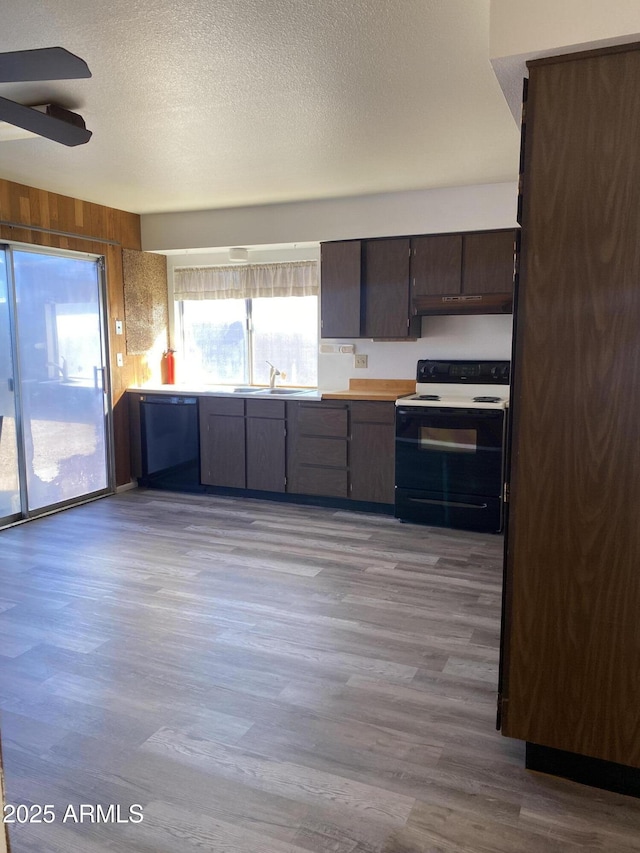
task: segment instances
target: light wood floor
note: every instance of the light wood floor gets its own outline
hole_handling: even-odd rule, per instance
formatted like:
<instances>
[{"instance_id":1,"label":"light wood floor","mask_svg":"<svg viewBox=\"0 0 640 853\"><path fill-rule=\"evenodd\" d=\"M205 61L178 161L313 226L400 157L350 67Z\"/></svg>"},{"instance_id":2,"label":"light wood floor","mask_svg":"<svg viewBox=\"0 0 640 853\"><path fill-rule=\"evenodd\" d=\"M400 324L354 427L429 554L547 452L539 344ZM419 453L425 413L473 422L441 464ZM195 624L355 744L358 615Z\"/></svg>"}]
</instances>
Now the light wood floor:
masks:
<instances>
[{"instance_id":1,"label":"light wood floor","mask_svg":"<svg viewBox=\"0 0 640 853\"><path fill-rule=\"evenodd\" d=\"M189 853L441 853L537 853L640 850L640 802L523 770L523 744L502 738L494 729L498 655L502 538L402 524L391 518L272 503L135 491L0 532L0 712L8 801L54 805L56 822L11 827L13 853ZM67 804L120 804L122 821L134 802L144 806L143 823L62 823Z\"/></svg>"}]
</instances>

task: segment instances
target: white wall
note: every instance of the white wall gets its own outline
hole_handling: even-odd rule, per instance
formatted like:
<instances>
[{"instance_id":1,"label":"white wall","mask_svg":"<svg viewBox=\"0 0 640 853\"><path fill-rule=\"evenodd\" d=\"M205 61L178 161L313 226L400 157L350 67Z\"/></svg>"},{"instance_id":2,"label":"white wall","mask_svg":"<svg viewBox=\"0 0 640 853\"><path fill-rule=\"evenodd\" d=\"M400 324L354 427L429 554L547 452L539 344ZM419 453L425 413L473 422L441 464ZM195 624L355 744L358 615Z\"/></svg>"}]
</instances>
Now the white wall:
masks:
<instances>
[{"instance_id":1,"label":"white wall","mask_svg":"<svg viewBox=\"0 0 640 853\"><path fill-rule=\"evenodd\" d=\"M223 264L228 262L227 248L231 246L250 246L249 260L254 262L295 260L319 258L319 242L323 240L491 229L515 227L517 185L509 183L473 186L345 199L194 213L160 214L142 216L144 250L174 250L167 255L170 280L175 266ZM368 368L355 370L352 355L318 354L319 387L326 390L348 388L349 378L385 378L414 379L418 358L509 358L511 351L511 315L486 315L463 317L429 317L422 320L423 337L414 342L377 342L361 339L341 339L339 343L354 343L357 353L368 355ZM207 250L197 249L198 244L207 245Z\"/></svg>"},{"instance_id":2,"label":"white wall","mask_svg":"<svg viewBox=\"0 0 640 853\"><path fill-rule=\"evenodd\" d=\"M491 0L490 31L490 61L516 123L519 128L521 112L522 80L528 76L527 60L632 42L640 40L640 0L613 0L588 2L578 0Z\"/></svg>"},{"instance_id":3,"label":"white wall","mask_svg":"<svg viewBox=\"0 0 640 853\"><path fill-rule=\"evenodd\" d=\"M369 340L343 340L356 346L356 354L368 354L368 367L364 369L354 369L352 355L319 354L319 387L325 389L347 389L350 378L400 379L415 379L417 359L431 358L510 359L512 315L485 315L480 316L459 316L425 317L421 320L423 337L414 342L376 342Z\"/></svg>"},{"instance_id":4,"label":"white wall","mask_svg":"<svg viewBox=\"0 0 640 853\"><path fill-rule=\"evenodd\" d=\"M516 184L504 183L458 187L239 208L141 215L142 247L144 251L207 250L218 247L252 246L386 236L511 227L515 224Z\"/></svg>"},{"instance_id":5,"label":"white wall","mask_svg":"<svg viewBox=\"0 0 640 853\"><path fill-rule=\"evenodd\" d=\"M587 2L581 0L500 0L491 0L490 23L490 58L545 52L558 52L558 48L595 44L600 41L625 37L623 41L629 41L640 32L640 2L636 0L608 0L604 2Z\"/></svg>"}]
</instances>

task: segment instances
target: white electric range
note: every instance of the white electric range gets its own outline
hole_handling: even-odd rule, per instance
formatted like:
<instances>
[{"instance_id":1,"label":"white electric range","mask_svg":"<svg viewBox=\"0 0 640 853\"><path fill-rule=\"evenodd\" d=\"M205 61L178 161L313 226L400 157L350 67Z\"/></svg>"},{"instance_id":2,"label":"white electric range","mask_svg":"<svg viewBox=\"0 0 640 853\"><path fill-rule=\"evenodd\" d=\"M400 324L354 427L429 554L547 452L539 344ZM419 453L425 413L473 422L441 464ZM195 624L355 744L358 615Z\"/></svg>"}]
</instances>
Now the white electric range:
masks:
<instances>
[{"instance_id":1,"label":"white electric range","mask_svg":"<svg viewBox=\"0 0 640 853\"><path fill-rule=\"evenodd\" d=\"M420 360L417 367L416 393L396 400L396 464L395 515L402 520L452 527L496 532L502 529L505 468L506 416L509 399L510 362L506 361L450 361Z\"/></svg>"},{"instance_id":2,"label":"white electric range","mask_svg":"<svg viewBox=\"0 0 640 853\"><path fill-rule=\"evenodd\" d=\"M506 409L509 403L509 385L510 365L509 361L448 361L420 360L417 366L416 393L396 400L396 406L459 407L485 409Z\"/></svg>"}]
</instances>

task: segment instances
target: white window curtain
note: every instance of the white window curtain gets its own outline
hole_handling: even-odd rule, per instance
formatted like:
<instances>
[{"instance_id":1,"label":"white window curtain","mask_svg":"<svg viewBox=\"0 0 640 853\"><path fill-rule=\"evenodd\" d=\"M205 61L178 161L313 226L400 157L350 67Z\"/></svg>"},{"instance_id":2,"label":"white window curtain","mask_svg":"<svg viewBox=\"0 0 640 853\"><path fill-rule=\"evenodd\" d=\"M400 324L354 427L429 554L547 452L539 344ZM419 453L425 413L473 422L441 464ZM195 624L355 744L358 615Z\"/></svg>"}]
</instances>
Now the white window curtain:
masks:
<instances>
[{"instance_id":1,"label":"white window curtain","mask_svg":"<svg viewBox=\"0 0 640 853\"><path fill-rule=\"evenodd\" d=\"M188 267L174 269L174 297L175 301L190 300L237 299L269 297L308 296L319 294L317 261L301 261L298 262L254 264L239 266Z\"/></svg>"}]
</instances>

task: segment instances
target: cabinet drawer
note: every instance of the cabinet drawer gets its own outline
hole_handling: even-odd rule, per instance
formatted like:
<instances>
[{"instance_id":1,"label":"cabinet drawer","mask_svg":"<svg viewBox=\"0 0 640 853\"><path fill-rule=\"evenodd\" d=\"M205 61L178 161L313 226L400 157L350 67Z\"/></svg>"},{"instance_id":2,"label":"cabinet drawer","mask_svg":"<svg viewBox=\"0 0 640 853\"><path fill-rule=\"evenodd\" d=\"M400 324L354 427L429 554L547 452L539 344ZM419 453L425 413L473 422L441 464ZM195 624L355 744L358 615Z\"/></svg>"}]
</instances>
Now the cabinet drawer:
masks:
<instances>
[{"instance_id":1,"label":"cabinet drawer","mask_svg":"<svg viewBox=\"0 0 640 853\"><path fill-rule=\"evenodd\" d=\"M253 417L277 419L285 419L285 404L283 400L264 400L246 399L246 416Z\"/></svg>"},{"instance_id":2,"label":"cabinet drawer","mask_svg":"<svg viewBox=\"0 0 640 853\"><path fill-rule=\"evenodd\" d=\"M302 466L297 469L295 478L290 482L288 491L304 494L334 497L348 497L347 476L347 471L335 468L327 468L308 466Z\"/></svg>"},{"instance_id":3,"label":"cabinet drawer","mask_svg":"<svg viewBox=\"0 0 640 853\"><path fill-rule=\"evenodd\" d=\"M343 468L347 467L347 444L346 440L331 438L322 438L301 436L296 443L296 463L306 465L319 465Z\"/></svg>"},{"instance_id":4,"label":"cabinet drawer","mask_svg":"<svg viewBox=\"0 0 640 853\"><path fill-rule=\"evenodd\" d=\"M226 397L206 397L204 396L200 398L200 411L206 414L238 416L244 416L244 399L240 398Z\"/></svg>"},{"instance_id":5,"label":"cabinet drawer","mask_svg":"<svg viewBox=\"0 0 640 853\"><path fill-rule=\"evenodd\" d=\"M390 402L379 402L355 401L350 404L351 417L352 423L370 423L395 424L395 404Z\"/></svg>"},{"instance_id":6,"label":"cabinet drawer","mask_svg":"<svg viewBox=\"0 0 640 853\"><path fill-rule=\"evenodd\" d=\"M300 405L297 410L297 425L300 435L333 436L346 438L348 433L346 404L340 408L335 407L313 406Z\"/></svg>"}]
</instances>

